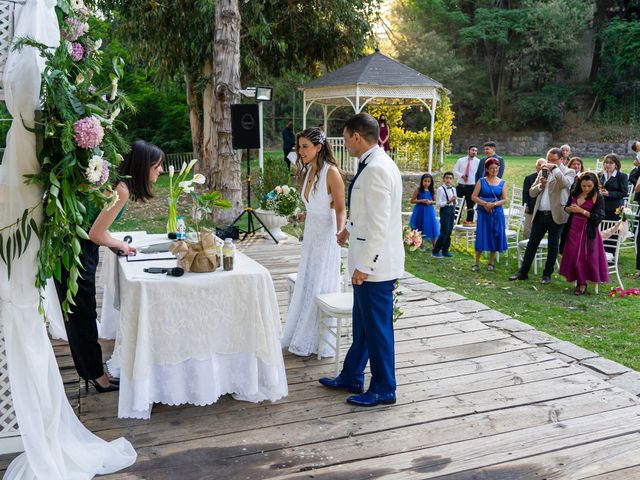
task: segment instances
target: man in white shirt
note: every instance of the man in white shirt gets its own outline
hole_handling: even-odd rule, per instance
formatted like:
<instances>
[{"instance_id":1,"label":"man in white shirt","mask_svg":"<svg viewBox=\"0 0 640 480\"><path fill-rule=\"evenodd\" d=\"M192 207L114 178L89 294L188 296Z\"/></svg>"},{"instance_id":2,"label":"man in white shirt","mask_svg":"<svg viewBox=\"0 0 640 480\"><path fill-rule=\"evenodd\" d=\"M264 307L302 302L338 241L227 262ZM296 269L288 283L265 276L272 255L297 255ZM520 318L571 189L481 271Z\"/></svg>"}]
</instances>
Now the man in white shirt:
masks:
<instances>
[{"instance_id":1,"label":"man in white shirt","mask_svg":"<svg viewBox=\"0 0 640 480\"><path fill-rule=\"evenodd\" d=\"M371 380L367 391L347 398L348 403L360 406L373 406L381 404L392 404L396 402L396 393L393 312L393 293L395 281L404 274L404 249L402 241L402 179L398 167L378 144L379 126L375 118L364 112L347 119L343 131L345 145L350 155L360 159L357 173L350 184L348 198L349 216L344 229L337 233L337 241L341 246L349 239L348 267L352 277L354 299L352 320L353 330L353 342L346 355L341 373L335 378L324 377L319 380L322 385L332 389L344 389L356 393L364 391L364 372L366 365L370 362Z\"/></svg>"},{"instance_id":2,"label":"man in white shirt","mask_svg":"<svg viewBox=\"0 0 640 480\"><path fill-rule=\"evenodd\" d=\"M563 144L560 148L562 152L562 156L561 161L564 165L568 166L569 164L569 160L571 157L571 147L567 144Z\"/></svg>"},{"instance_id":3,"label":"man in white shirt","mask_svg":"<svg viewBox=\"0 0 640 480\"><path fill-rule=\"evenodd\" d=\"M536 198L530 235L521 266L517 273L511 276L508 280L527 280L529 271L540 243L548 232L548 243L547 258L542 276L541 283L546 284L551 283L551 277L558 254L561 234L569 215L564 209L570 194L570 190L576 175L576 171L562 164L562 151L558 148L552 148L548 152L546 157L547 161L529 191L530 196Z\"/></svg>"},{"instance_id":4,"label":"man in white shirt","mask_svg":"<svg viewBox=\"0 0 640 480\"><path fill-rule=\"evenodd\" d=\"M471 198L476 182L476 171L479 165L479 160L477 157L478 147L472 144L468 149L468 155L458 159L454 167L453 172L458 179L458 183L456 189L458 197L465 197L467 211L466 222L473 222L474 214L474 208L475 204Z\"/></svg>"}]
</instances>

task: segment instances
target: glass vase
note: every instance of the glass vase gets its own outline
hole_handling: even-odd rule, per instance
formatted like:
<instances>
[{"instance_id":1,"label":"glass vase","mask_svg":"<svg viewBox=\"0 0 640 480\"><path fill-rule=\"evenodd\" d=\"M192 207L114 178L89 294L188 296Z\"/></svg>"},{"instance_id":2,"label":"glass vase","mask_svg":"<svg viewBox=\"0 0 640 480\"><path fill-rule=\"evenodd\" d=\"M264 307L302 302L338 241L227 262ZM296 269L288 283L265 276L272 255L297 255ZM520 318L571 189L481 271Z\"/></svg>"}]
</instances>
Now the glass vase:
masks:
<instances>
[{"instance_id":1,"label":"glass vase","mask_svg":"<svg viewBox=\"0 0 640 480\"><path fill-rule=\"evenodd\" d=\"M169 208L167 226L167 234L175 233L177 229L177 200L173 200L169 197Z\"/></svg>"}]
</instances>

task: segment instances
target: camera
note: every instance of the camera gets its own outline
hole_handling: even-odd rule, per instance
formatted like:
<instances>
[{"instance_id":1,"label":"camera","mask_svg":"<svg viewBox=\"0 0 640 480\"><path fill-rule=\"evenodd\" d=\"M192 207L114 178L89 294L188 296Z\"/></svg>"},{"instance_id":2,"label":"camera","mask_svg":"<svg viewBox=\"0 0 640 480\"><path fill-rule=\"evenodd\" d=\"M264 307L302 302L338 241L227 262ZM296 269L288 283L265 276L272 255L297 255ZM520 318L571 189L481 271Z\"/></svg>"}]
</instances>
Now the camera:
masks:
<instances>
[{"instance_id":1,"label":"camera","mask_svg":"<svg viewBox=\"0 0 640 480\"><path fill-rule=\"evenodd\" d=\"M544 178L548 178L549 172L549 170L545 168L544 167L541 171L541 176Z\"/></svg>"}]
</instances>

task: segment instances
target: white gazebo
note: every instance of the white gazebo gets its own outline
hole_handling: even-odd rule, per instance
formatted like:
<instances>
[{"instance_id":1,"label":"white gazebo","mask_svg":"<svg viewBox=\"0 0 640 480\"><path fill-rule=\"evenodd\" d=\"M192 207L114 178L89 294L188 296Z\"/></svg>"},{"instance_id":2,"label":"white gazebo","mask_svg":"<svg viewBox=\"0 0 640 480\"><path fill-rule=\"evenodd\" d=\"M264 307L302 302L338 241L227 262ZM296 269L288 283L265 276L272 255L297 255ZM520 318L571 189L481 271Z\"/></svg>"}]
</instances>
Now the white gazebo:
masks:
<instances>
[{"instance_id":1,"label":"white gazebo","mask_svg":"<svg viewBox=\"0 0 640 480\"><path fill-rule=\"evenodd\" d=\"M369 103L418 106L422 105L427 108L431 116L431 124L428 169L432 170L435 111L443 85L429 77L377 51L312 81L302 87L303 95L303 128L306 128L306 118L311 106L317 104L322 105L325 132L329 117L340 107L352 107L355 113L360 113ZM355 163L348 160L342 137L335 137L330 140L343 169L352 173L355 172Z\"/></svg>"}]
</instances>

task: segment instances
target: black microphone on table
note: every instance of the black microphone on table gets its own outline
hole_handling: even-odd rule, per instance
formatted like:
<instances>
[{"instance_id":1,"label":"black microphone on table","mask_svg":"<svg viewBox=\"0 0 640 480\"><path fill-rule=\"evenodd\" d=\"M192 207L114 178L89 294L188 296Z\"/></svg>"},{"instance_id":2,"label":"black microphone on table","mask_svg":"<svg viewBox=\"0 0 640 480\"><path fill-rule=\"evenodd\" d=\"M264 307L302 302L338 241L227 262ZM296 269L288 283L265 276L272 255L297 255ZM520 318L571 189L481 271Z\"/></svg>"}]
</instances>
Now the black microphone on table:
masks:
<instances>
[{"instance_id":1,"label":"black microphone on table","mask_svg":"<svg viewBox=\"0 0 640 480\"><path fill-rule=\"evenodd\" d=\"M179 277L184 274L184 269L180 267L167 268L163 267L147 267L149 268L144 268L144 272L154 274L165 274L169 276Z\"/></svg>"}]
</instances>

